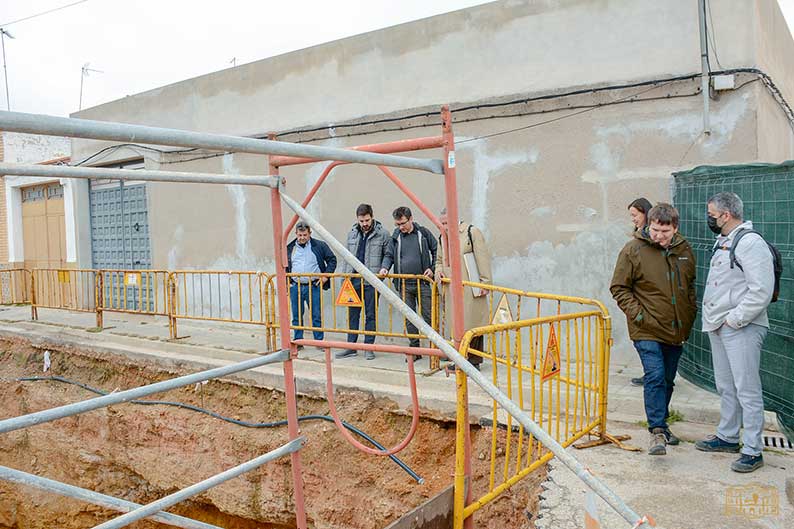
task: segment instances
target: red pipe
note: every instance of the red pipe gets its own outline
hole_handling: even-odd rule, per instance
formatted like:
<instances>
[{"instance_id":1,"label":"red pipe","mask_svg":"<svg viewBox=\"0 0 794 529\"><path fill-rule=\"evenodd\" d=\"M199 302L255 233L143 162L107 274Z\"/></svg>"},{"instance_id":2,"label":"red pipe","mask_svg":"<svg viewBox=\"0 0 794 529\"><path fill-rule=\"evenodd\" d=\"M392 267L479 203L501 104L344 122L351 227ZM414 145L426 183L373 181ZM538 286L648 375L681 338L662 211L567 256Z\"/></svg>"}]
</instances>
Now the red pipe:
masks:
<instances>
[{"instance_id":1,"label":"red pipe","mask_svg":"<svg viewBox=\"0 0 794 529\"><path fill-rule=\"evenodd\" d=\"M426 207L419 197L410 190L388 167L382 166L378 166L385 175L417 206L440 231L443 235L444 230L440 220Z\"/></svg>"},{"instance_id":2,"label":"red pipe","mask_svg":"<svg viewBox=\"0 0 794 529\"><path fill-rule=\"evenodd\" d=\"M337 161L328 165L322 173L302 203L302 207L306 208L333 169L338 166L347 163ZM297 214L294 214L283 234L284 244L286 245L292 230L296 224L299 218Z\"/></svg>"},{"instance_id":3,"label":"red pipe","mask_svg":"<svg viewBox=\"0 0 794 529\"><path fill-rule=\"evenodd\" d=\"M326 340L300 339L294 341L295 344L320 348L346 349L361 350L369 350L387 353L408 354L418 354L446 358L446 355L438 349L431 348L402 346L379 344L365 344L353 342L332 341Z\"/></svg>"},{"instance_id":4,"label":"red pipe","mask_svg":"<svg viewBox=\"0 0 794 529\"><path fill-rule=\"evenodd\" d=\"M371 152L381 154L392 154L420 150L424 150L443 147L444 141L443 136L437 136L433 137L425 137L375 144L356 146L347 148L350 150ZM278 167L318 162L323 160L310 158L283 156L271 156L271 166Z\"/></svg>"},{"instance_id":5,"label":"red pipe","mask_svg":"<svg viewBox=\"0 0 794 529\"><path fill-rule=\"evenodd\" d=\"M326 378L327 396L330 412L337 428L350 444L359 450L370 455L389 456L397 453L406 447L415 435L419 422L419 407L414 367L414 359L412 355L408 354L408 368L411 392L413 410L412 411L412 422L409 432L402 442L390 449L386 450L379 450L367 447L355 439L349 431L344 426L339 418L334 399L334 393L332 371L332 360L330 347L325 347L326 367Z\"/></svg>"},{"instance_id":6,"label":"red pipe","mask_svg":"<svg viewBox=\"0 0 794 529\"><path fill-rule=\"evenodd\" d=\"M280 322L287 322L289 317L288 307L287 284L285 263L286 249L281 239L282 227L282 214L280 192L278 188L271 188L270 193L273 231L274 253L276 261L277 291ZM290 346L290 330L289 325L281 325L281 348L290 347L291 352L290 359L286 360L283 365L285 394L287 407L288 433L290 441L299 437L299 430L297 406L297 397L292 359L297 356L297 350L294 345ZM296 451L291 454L291 461L296 519L297 529L307 529L307 524L300 452ZM270 169L270 174L277 175L279 170L271 164Z\"/></svg>"},{"instance_id":7,"label":"red pipe","mask_svg":"<svg viewBox=\"0 0 794 529\"><path fill-rule=\"evenodd\" d=\"M451 269L451 281L449 289L452 303L452 332L454 347L459 350L465 324L463 310L463 292L460 241L458 226L459 213L456 177L456 157L451 112L446 104L441 111L444 145L444 170L448 225L448 234L449 262ZM468 412L468 392L465 397L465 436L464 451L465 463L464 472L467 479L471 480L471 449L470 430ZM473 515L464 520L464 528L469 529L473 528ZM465 503L470 504L472 497L472 487L468 487Z\"/></svg>"}]
</instances>

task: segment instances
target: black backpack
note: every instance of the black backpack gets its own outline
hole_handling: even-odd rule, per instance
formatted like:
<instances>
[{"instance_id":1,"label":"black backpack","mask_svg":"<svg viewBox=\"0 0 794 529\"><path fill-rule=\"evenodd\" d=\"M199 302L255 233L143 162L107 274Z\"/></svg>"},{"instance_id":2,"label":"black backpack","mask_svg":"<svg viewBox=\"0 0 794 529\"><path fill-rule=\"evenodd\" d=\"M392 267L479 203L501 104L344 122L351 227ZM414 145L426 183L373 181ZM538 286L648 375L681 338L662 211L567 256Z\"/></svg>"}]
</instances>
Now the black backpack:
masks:
<instances>
[{"instance_id":1,"label":"black backpack","mask_svg":"<svg viewBox=\"0 0 794 529\"><path fill-rule=\"evenodd\" d=\"M771 302L775 302L779 299L780 284L783 268L783 262L781 254L775 246L764 239L773 257L774 281L774 287ZM743 271L742 265L736 260L735 251L737 245L743 236L752 233L757 234L763 238L762 234L755 230L747 229L740 229L735 236L729 251L730 266L733 268L735 264L739 269Z\"/></svg>"}]
</instances>

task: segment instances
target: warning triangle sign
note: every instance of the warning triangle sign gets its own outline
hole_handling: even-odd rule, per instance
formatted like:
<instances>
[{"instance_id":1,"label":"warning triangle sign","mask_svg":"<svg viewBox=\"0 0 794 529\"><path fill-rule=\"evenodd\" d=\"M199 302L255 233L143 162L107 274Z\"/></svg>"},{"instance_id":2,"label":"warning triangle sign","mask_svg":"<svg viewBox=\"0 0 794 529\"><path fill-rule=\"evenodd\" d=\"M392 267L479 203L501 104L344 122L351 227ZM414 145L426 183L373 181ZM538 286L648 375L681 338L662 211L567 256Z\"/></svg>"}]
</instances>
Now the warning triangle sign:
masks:
<instances>
[{"instance_id":1,"label":"warning triangle sign","mask_svg":"<svg viewBox=\"0 0 794 529\"><path fill-rule=\"evenodd\" d=\"M549 379L560 373L560 354L559 347L553 323L550 327L549 337L543 361L541 376L541 382L544 382Z\"/></svg>"},{"instance_id":2,"label":"warning triangle sign","mask_svg":"<svg viewBox=\"0 0 794 529\"><path fill-rule=\"evenodd\" d=\"M514 318L507 298L507 294L504 294L502 297L495 310L491 322L493 324L502 324L514 322Z\"/></svg>"},{"instance_id":3,"label":"warning triangle sign","mask_svg":"<svg viewBox=\"0 0 794 529\"><path fill-rule=\"evenodd\" d=\"M336 306L358 307L362 307L362 301L357 291L353 286L349 277L344 279L338 295L335 302Z\"/></svg>"}]
</instances>

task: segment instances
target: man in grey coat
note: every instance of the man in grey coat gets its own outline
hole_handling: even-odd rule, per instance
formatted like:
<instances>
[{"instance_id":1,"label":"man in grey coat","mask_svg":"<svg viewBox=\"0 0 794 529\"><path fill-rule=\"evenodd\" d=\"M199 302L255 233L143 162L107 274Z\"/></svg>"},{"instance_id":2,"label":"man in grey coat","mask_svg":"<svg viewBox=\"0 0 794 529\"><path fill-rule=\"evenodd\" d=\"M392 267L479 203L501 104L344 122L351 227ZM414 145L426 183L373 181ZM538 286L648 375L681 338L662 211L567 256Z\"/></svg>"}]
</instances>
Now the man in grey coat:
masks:
<instances>
[{"instance_id":1,"label":"man in grey coat","mask_svg":"<svg viewBox=\"0 0 794 529\"><path fill-rule=\"evenodd\" d=\"M377 273L382 269L386 251L390 243L391 236L379 221L374 220L372 207L368 204L360 204L356 211L357 222L353 226L347 237L347 249L372 272ZM365 331L376 331L376 298L374 288L364 281L363 290L363 300L365 311ZM350 330L358 330L360 323L361 307L349 307L348 311ZM334 354L336 358L352 357L357 355L357 350L348 349ZM363 279L356 277L351 280L352 286L361 297ZM339 270L344 273L351 273L355 270L344 260ZM351 331L348 335L348 343L357 343L358 334ZM363 337L365 345L374 343L375 335L367 334ZM373 360L375 356L374 352L367 349L364 353L367 360Z\"/></svg>"},{"instance_id":2,"label":"man in grey coat","mask_svg":"<svg viewBox=\"0 0 794 529\"><path fill-rule=\"evenodd\" d=\"M703 331L709 333L716 386L721 402L721 415L716 434L696 443L696 449L711 452L741 452L741 457L732 463L731 469L738 472L752 472L763 465L762 448L762 433L764 418L760 366L761 349L769 326L767 307L771 301L774 288L774 257L765 240L757 233L741 233L753 229L752 222L743 220L743 203L735 193L721 192L710 198L707 205L709 227L717 236L703 298L702 313ZM744 425L741 450L739 443L740 429Z\"/></svg>"}]
</instances>

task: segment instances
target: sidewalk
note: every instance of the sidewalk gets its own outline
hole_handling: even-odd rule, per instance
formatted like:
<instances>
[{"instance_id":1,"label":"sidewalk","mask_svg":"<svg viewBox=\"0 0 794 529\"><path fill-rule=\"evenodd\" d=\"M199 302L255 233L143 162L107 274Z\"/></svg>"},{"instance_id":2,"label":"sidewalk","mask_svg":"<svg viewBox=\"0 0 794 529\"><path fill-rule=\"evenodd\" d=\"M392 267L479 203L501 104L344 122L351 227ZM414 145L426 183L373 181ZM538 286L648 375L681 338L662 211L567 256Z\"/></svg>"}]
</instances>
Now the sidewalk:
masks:
<instances>
[{"instance_id":1,"label":"sidewalk","mask_svg":"<svg viewBox=\"0 0 794 529\"><path fill-rule=\"evenodd\" d=\"M230 324L184 320L179 320L179 341L169 341L166 318L110 313L104 314L105 330L99 333L85 331L95 325L94 314L45 309L39 309L39 322L30 322L30 307L22 306L0 307L0 329L4 332L22 332L31 337L40 335L65 340L74 345L92 348L102 347L120 354L136 354L167 362L196 362L196 368L244 359L248 354L265 353L264 327L256 325ZM407 378L407 368L402 355L378 353L374 361L366 361L361 353L357 357L334 360L334 375L336 387L355 389L390 398L403 408L410 406ZM642 375L639 361L627 365L610 364L608 403L609 418L614 421L636 423L645 419L642 388L632 386L629 379ZM678 377L672 405L687 421L706 424L717 424L719 417L719 398ZM443 371L417 378L422 408L435 415L454 417L455 405L454 377L446 377ZM321 397L325 391L324 353L318 349L306 348L301 353L295 369L300 392ZM257 371L260 382L280 388L281 366L269 366ZM472 410L474 419L478 414L490 416L490 399L482 398L482 408ZM416 364L417 373L428 375L428 365L426 358ZM767 429L777 429L773 414L767 415ZM482 366L487 375L490 368L487 361ZM477 406L479 400L473 391L473 405ZM255 376L249 373L238 375L243 378Z\"/></svg>"}]
</instances>

